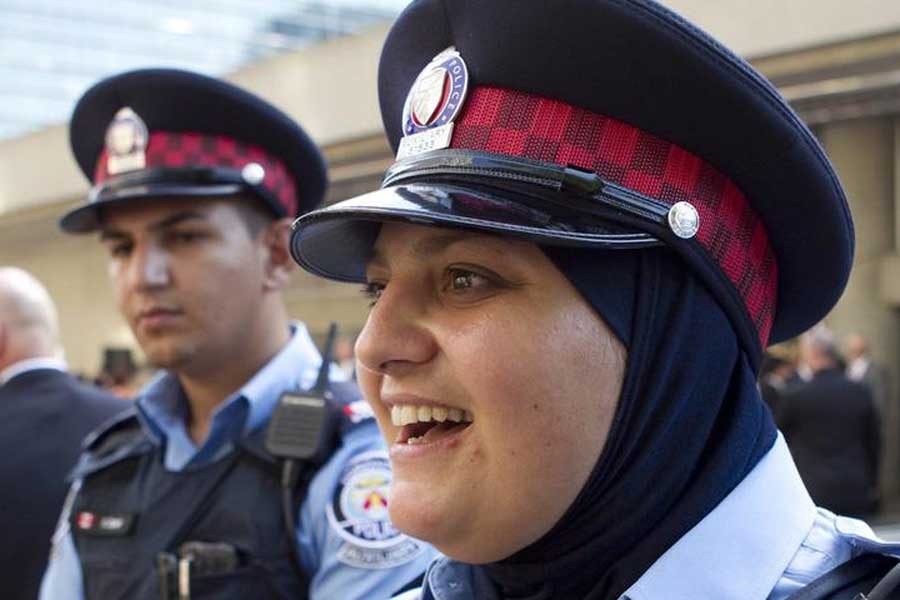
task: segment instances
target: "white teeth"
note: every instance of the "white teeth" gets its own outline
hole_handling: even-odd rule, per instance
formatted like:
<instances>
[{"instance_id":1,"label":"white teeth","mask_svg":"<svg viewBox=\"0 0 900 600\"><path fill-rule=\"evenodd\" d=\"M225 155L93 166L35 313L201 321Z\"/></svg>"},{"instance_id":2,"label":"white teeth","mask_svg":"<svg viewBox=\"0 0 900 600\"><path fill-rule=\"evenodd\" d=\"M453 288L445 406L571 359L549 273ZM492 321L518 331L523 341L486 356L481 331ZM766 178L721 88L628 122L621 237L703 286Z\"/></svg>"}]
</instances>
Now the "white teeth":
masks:
<instances>
[{"instance_id":1,"label":"white teeth","mask_svg":"<svg viewBox=\"0 0 900 600\"><path fill-rule=\"evenodd\" d=\"M440 406L393 405L390 414L392 425L399 427L420 422L424 423L435 422L441 423L448 421L457 423L474 421L473 412L460 409Z\"/></svg>"},{"instance_id":2,"label":"white teeth","mask_svg":"<svg viewBox=\"0 0 900 600\"><path fill-rule=\"evenodd\" d=\"M402 407L401 418L401 424L406 425L418 422L418 417L416 407L409 405Z\"/></svg>"}]
</instances>

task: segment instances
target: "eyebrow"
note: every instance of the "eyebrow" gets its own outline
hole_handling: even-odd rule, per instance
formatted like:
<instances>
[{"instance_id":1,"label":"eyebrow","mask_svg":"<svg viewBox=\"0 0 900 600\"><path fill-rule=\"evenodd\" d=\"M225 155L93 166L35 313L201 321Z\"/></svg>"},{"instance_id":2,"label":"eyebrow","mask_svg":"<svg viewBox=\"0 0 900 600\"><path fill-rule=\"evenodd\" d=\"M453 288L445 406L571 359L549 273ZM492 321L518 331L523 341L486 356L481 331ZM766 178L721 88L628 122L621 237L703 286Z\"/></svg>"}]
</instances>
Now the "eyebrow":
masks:
<instances>
[{"instance_id":1,"label":"eyebrow","mask_svg":"<svg viewBox=\"0 0 900 600\"><path fill-rule=\"evenodd\" d=\"M148 226L147 230L151 232L158 232L190 220L208 220L207 214L199 211L188 209L168 216ZM101 241L113 239L119 239L130 236L127 232L111 227L104 227L101 231L100 237Z\"/></svg>"},{"instance_id":2,"label":"eyebrow","mask_svg":"<svg viewBox=\"0 0 900 600\"><path fill-rule=\"evenodd\" d=\"M409 247L411 254L418 258L427 258L440 253L455 244L470 239L484 236L484 233L468 231L459 231L422 238L418 240ZM377 247L374 248L370 259L368 265L380 266L384 266L386 262L383 255Z\"/></svg>"}]
</instances>

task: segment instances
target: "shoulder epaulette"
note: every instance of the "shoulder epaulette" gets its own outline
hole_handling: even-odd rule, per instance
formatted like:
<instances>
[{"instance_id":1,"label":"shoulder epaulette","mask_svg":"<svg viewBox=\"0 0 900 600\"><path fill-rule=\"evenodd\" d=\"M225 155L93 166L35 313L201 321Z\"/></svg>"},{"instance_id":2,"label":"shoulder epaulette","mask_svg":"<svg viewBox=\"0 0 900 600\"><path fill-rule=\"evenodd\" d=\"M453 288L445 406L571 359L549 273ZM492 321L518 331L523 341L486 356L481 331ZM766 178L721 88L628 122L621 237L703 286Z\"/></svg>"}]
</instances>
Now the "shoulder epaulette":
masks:
<instances>
[{"instance_id":1,"label":"shoulder epaulette","mask_svg":"<svg viewBox=\"0 0 900 600\"><path fill-rule=\"evenodd\" d=\"M99 426L86 437L82 445L83 451L78 463L69 476L69 480L82 478L107 466L125 458L142 452L151 447L151 442L144 432L138 419L136 410L132 407L114 416Z\"/></svg>"}]
</instances>

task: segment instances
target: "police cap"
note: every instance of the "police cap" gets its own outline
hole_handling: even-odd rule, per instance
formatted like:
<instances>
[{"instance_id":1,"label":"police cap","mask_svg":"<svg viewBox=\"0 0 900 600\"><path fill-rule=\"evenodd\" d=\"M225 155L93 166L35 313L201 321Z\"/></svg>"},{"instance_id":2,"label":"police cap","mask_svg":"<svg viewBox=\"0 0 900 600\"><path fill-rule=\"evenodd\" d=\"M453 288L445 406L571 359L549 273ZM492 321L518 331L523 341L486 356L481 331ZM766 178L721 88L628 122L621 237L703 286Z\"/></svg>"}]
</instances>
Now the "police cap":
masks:
<instances>
[{"instance_id":1,"label":"police cap","mask_svg":"<svg viewBox=\"0 0 900 600\"><path fill-rule=\"evenodd\" d=\"M146 69L122 73L99 82L87 91L77 104L70 122L70 141L78 165L93 185L87 202L64 215L59 223L65 231L77 233L96 230L100 208L149 197L194 197L229 196L248 193L260 199L275 217L294 217L320 203L326 186L324 159L306 133L287 115L256 96L222 80L175 69Z\"/></svg>"},{"instance_id":2,"label":"police cap","mask_svg":"<svg viewBox=\"0 0 900 600\"><path fill-rule=\"evenodd\" d=\"M308 270L336 280L361 281L380 222L394 220L497 232L542 244L622 249L664 244L675 250L716 296L754 362L768 343L791 338L822 318L837 301L848 279L855 238L845 196L834 170L813 135L772 86L747 63L683 18L650 0L416 0L396 21L383 48L379 74L380 101L385 128L399 159L388 172L381 190L310 213L296 222L292 240L293 257Z\"/></svg>"}]
</instances>

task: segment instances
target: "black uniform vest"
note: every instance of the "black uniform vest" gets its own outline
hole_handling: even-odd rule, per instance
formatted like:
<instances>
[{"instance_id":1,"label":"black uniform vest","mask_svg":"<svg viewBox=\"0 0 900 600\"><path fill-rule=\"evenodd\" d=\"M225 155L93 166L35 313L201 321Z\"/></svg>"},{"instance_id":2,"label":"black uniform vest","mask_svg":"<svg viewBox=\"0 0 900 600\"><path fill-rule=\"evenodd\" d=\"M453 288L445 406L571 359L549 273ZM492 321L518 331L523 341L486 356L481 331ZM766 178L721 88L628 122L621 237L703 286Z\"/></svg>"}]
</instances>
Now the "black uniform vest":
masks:
<instances>
[{"instance_id":1,"label":"black uniform vest","mask_svg":"<svg viewBox=\"0 0 900 600\"><path fill-rule=\"evenodd\" d=\"M306 597L308 581L294 561L291 544L282 513L281 461L264 450L264 430L243 440L239 450L212 464L176 473L165 470L162 448L146 436L133 410L129 412L87 442L87 449L71 477L83 479L70 511L71 531L82 568L86 600L158 600L162 584L158 566L161 553L176 554L184 542L226 543L237 550L238 566L228 572L211 575L192 572L190 583L191 599L297 599ZM342 390L338 404L346 404L359 397ZM304 496L305 488L293 493L298 500ZM302 489L311 477L300 477ZM177 598L174 582L169 597ZM302 467L310 470L316 466L307 464ZM342 428L351 425L347 419Z\"/></svg>"}]
</instances>

